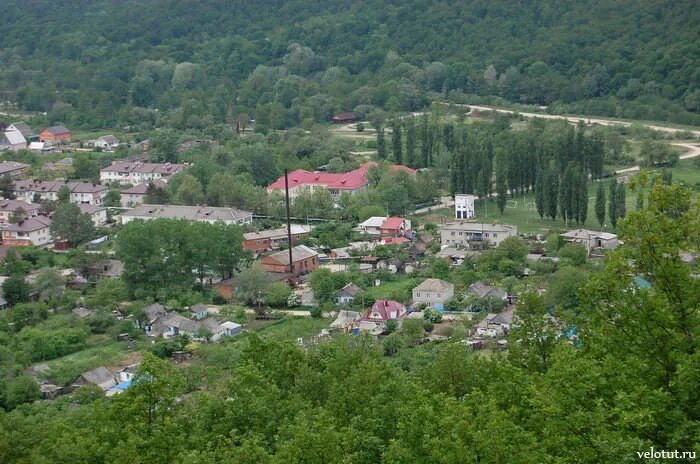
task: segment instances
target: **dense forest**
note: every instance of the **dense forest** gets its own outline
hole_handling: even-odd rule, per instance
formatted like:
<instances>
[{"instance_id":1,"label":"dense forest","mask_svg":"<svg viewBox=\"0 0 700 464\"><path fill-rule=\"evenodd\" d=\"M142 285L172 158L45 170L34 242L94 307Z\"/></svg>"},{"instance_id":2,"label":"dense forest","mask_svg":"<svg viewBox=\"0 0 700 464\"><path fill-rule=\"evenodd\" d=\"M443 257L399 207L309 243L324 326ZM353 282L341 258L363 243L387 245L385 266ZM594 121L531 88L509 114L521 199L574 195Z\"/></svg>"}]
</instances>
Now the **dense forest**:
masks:
<instances>
[{"instance_id":1,"label":"dense forest","mask_svg":"<svg viewBox=\"0 0 700 464\"><path fill-rule=\"evenodd\" d=\"M157 126L199 129L254 118L260 130L326 121L334 112L354 110L364 116L379 108L391 112L419 110L438 98L458 102L505 102L550 106L551 110L700 124L700 17L694 1L603 1L532 3L502 1L329 1L320 3L296 0L248 2L157 0L116 2L105 0L1 2L0 34L2 38L0 84L3 100L16 103L19 109L48 112L48 120L80 127L126 127L145 130Z\"/></svg>"}]
</instances>

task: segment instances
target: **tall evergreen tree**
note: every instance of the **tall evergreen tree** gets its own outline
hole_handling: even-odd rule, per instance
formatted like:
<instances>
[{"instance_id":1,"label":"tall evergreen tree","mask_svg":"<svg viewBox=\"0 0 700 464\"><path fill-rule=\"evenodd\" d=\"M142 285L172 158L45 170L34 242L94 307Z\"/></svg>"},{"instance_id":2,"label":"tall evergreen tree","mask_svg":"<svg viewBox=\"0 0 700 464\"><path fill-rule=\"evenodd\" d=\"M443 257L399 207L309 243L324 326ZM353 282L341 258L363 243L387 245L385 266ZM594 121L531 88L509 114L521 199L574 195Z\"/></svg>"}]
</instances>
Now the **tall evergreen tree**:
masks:
<instances>
[{"instance_id":1,"label":"tall evergreen tree","mask_svg":"<svg viewBox=\"0 0 700 464\"><path fill-rule=\"evenodd\" d=\"M496 160L496 192L497 196L496 200L497 206L501 214L503 214L506 205L507 199L507 184L505 160L505 156L499 156Z\"/></svg>"},{"instance_id":2,"label":"tall evergreen tree","mask_svg":"<svg viewBox=\"0 0 700 464\"><path fill-rule=\"evenodd\" d=\"M392 151L395 162L401 165L403 161L402 150L402 133L401 124L399 120L394 120L392 127Z\"/></svg>"},{"instance_id":3,"label":"tall evergreen tree","mask_svg":"<svg viewBox=\"0 0 700 464\"><path fill-rule=\"evenodd\" d=\"M540 218L543 218L546 212L545 185L546 176L545 171L540 163L538 167L536 180L535 181L535 202L538 214L539 214Z\"/></svg>"},{"instance_id":4,"label":"tall evergreen tree","mask_svg":"<svg viewBox=\"0 0 700 464\"><path fill-rule=\"evenodd\" d=\"M599 181L597 190L595 206L595 211L596 217L601 227L603 227L605 221L606 211L606 198L604 184Z\"/></svg>"},{"instance_id":5,"label":"tall evergreen tree","mask_svg":"<svg viewBox=\"0 0 700 464\"><path fill-rule=\"evenodd\" d=\"M617 183L614 179L610 184L609 188L608 209L608 216L611 224L614 229L617 224L618 213L617 209L618 205L617 194Z\"/></svg>"},{"instance_id":6,"label":"tall evergreen tree","mask_svg":"<svg viewBox=\"0 0 700 464\"><path fill-rule=\"evenodd\" d=\"M616 207L618 218L624 218L626 215L626 189L624 184L619 184L617 187L616 197L617 205L617 209Z\"/></svg>"},{"instance_id":7,"label":"tall evergreen tree","mask_svg":"<svg viewBox=\"0 0 700 464\"><path fill-rule=\"evenodd\" d=\"M380 126L377 129L377 154L379 159L382 160L386 159L387 155L386 142L385 136L384 127Z\"/></svg>"},{"instance_id":8,"label":"tall evergreen tree","mask_svg":"<svg viewBox=\"0 0 700 464\"><path fill-rule=\"evenodd\" d=\"M405 161L408 166L413 167L419 167L419 163L418 156L416 150L416 128L414 118L410 117L405 121L406 145L406 152Z\"/></svg>"},{"instance_id":9,"label":"tall evergreen tree","mask_svg":"<svg viewBox=\"0 0 700 464\"><path fill-rule=\"evenodd\" d=\"M583 168L579 169L578 180L577 205L577 220L580 224L584 224L587 218L588 212L588 174Z\"/></svg>"},{"instance_id":10,"label":"tall evergreen tree","mask_svg":"<svg viewBox=\"0 0 700 464\"><path fill-rule=\"evenodd\" d=\"M430 163L431 153L431 146L428 115L425 112L422 117L420 133L421 137L421 167L429 167Z\"/></svg>"},{"instance_id":11,"label":"tall evergreen tree","mask_svg":"<svg viewBox=\"0 0 700 464\"><path fill-rule=\"evenodd\" d=\"M546 180L544 184L544 196L547 214L552 220L555 220L557 216L558 204L559 178L554 167L550 167L547 171Z\"/></svg>"}]
</instances>

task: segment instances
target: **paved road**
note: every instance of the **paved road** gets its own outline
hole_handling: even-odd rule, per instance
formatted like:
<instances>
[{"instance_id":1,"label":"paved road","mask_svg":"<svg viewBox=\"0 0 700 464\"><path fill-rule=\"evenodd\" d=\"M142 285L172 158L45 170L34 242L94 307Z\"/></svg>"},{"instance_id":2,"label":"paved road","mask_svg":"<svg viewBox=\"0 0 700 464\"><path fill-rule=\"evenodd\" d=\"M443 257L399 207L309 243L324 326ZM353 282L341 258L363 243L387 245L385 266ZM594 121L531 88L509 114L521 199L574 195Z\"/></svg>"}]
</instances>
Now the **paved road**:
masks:
<instances>
[{"instance_id":1,"label":"paved road","mask_svg":"<svg viewBox=\"0 0 700 464\"><path fill-rule=\"evenodd\" d=\"M583 117L534 113L522 112L488 106L472 105L459 105L482 111L491 111L509 114L517 113L522 116L530 118L555 119L561 120L565 119L573 123L577 123L582 121L587 124L612 125L631 126L632 122L621 121L601 118ZM668 127L639 122L638 124L651 129L670 133L685 132L692 133L695 137L700 137L700 130L691 130Z\"/></svg>"}]
</instances>

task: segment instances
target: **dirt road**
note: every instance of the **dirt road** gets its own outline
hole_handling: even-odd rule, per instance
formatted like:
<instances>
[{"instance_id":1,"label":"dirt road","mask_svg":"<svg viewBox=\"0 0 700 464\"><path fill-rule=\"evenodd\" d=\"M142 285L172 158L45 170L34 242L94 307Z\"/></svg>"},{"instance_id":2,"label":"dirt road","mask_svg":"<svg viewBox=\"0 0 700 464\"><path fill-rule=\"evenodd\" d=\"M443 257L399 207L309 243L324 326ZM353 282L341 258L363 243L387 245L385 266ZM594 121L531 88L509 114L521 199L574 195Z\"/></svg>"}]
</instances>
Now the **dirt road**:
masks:
<instances>
[{"instance_id":1,"label":"dirt road","mask_svg":"<svg viewBox=\"0 0 700 464\"><path fill-rule=\"evenodd\" d=\"M462 105L481 111L491 111L508 114L518 113L521 116L529 118L556 119L560 120L565 119L573 123L583 122L587 124L612 125L631 126L632 122L621 121L601 118L587 117L581 117L562 115L558 115L534 113L522 112L494 107L489 106L471 105ZM654 130L672 133L684 132L691 133L696 137L700 137L700 130L691 130L668 127L639 122L639 124L646 127Z\"/></svg>"}]
</instances>

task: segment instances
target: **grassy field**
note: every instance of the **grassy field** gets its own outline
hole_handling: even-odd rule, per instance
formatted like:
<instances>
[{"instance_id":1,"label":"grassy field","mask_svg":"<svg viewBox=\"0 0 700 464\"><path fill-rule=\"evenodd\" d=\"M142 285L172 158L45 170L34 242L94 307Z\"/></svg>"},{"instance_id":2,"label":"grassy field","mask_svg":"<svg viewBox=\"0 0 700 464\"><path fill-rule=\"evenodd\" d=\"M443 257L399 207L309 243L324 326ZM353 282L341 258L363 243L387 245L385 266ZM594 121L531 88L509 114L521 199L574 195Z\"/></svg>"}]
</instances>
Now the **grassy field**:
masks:
<instances>
[{"instance_id":1,"label":"grassy field","mask_svg":"<svg viewBox=\"0 0 700 464\"><path fill-rule=\"evenodd\" d=\"M412 289L420 283L422 279L418 278L411 278L395 281L385 282L378 286L372 287L366 290L365 294L370 297L376 300L382 298L386 298L406 302L411 296Z\"/></svg>"},{"instance_id":2,"label":"grassy field","mask_svg":"<svg viewBox=\"0 0 700 464\"><path fill-rule=\"evenodd\" d=\"M101 366L110 367L121 363L122 360L129 357L138 351L145 348L145 342L138 343L133 349L129 349L126 342L119 342L105 336L97 336L95 341L87 348L78 352L49 361L45 363L49 368L49 373L48 377L60 384L66 385L77 378L80 374L88 370Z\"/></svg>"},{"instance_id":3,"label":"grassy field","mask_svg":"<svg viewBox=\"0 0 700 464\"><path fill-rule=\"evenodd\" d=\"M583 226L571 221L568 226L563 220L558 219L553 221L547 218L541 219L537 212L534 201L534 194L529 194L509 200L502 216L498 210L495 199L491 199L487 201L476 201L476 221L486 223L512 224L518 226L518 233L545 233L550 230L583 227L594 230L602 230L611 231L609 227L601 228L595 216L595 197L598 183L592 183L589 187L589 200L587 220ZM421 223L431 222L437 224L447 221L453 221L454 213L452 208L431 211L427 214L416 216ZM627 211L635 209L636 197L628 188L626 198Z\"/></svg>"}]
</instances>

